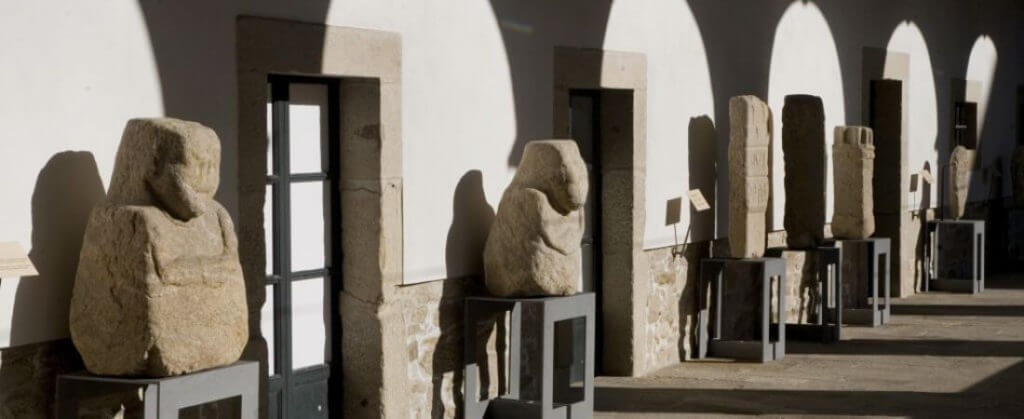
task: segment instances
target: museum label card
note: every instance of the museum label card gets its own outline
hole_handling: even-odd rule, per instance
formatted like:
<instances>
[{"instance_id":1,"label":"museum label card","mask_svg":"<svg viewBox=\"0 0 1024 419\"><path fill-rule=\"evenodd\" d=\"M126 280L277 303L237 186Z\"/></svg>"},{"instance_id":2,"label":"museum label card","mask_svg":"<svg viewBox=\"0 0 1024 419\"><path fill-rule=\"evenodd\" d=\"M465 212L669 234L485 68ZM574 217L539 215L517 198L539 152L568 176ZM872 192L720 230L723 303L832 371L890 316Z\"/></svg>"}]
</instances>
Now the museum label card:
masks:
<instances>
[{"instance_id":1,"label":"museum label card","mask_svg":"<svg viewBox=\"0 0 1024 419\"><path fill-rule=\"evenodd\" d=\"M709 204L699 189L691 189L688 193L689 200L694 209L698 212L701 212L710 209L710 205Z\"/></svg>"},{"instance_id":2,"label":"museum label card","mask_svg":"<svg viewBox=\"0 0 1024 419\"><path fill-rule=\"evenodd\" d=\"M0 278L8 278L38 275L38 273L24 250L18 242L0 242Z\"/></svg>"}]
</instances>

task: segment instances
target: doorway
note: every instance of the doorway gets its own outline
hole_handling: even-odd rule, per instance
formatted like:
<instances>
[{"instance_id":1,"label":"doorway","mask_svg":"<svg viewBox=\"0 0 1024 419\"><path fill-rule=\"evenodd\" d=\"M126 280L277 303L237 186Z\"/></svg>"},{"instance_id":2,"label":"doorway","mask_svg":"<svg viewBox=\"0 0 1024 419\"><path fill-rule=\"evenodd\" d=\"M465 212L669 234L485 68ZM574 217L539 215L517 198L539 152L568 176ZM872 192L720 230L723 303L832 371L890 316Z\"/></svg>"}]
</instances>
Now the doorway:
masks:
<instances>
[{"instance_id":1,"label":"doorway","mask_svg":"<svg viewBox=\"0 0 1024 419\"><path fill-rule=\"evenodd\" d=\"M621 212L617 212L615 203L620 201L625 197L608 195L615 189L606 186L608 168L614 173L622 159L630 160L633 154L626 152L633 143L633 91L629 89L569 89L569 136L577 142L582 157L587 167L590 189L584 206L585 222L584 234L581 243L581 262L579 289L584 292L595 292L596 307L604 307L603 296L606 282L615 280L606 276L606 263L612 263L607 257L611 252L608 243L620 243L624 240L610 236L616 230L605 228L618 218L623 218ZM580 344L575 344L572 349L571 377L574 382L582 379L584 347ZM598 309L595 320L595 342L603 342L605 326L603 309ZM596 373L606 372L603 367L603 345L597 345L595 353ZM578 336L585 333L585 323L578 321L572 324L572 333ZM632 240L626 240L628 247Z\"/></svg>"},{"instance_id":2,"label":"doorway","mask_svg":"<svg viewBox=\"0 0 1024 419\"><path fill-rule=\"evenodd\" d=\"M329 418L332 411L340 415L341 385L339 363L341 359L340 321L333 316L339 312L337 296L341 289L341 225L340 220L339 79L298 76L269 75L268 79L267 126L270 143L267 159L267 196L264 212L267 269L265 286L267 298L263 308L261 327L268 346L268 418Z\"/></svg>"}]
</instances>

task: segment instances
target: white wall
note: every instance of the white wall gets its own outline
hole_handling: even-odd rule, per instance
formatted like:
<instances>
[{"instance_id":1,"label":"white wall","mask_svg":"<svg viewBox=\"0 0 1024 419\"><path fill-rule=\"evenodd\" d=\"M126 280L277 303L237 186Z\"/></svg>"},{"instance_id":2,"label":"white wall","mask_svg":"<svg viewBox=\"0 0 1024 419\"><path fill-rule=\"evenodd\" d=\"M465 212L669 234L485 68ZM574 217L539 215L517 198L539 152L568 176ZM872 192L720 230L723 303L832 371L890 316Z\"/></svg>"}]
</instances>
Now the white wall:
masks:
<instances>
[{"instance_id":1,"label":"white wall","mask_svg":"<svg viewBox=\"0 0 1024 419\"><path fill-rule=\"evenodd\" d=\"M740 83L765 99L790 93L812 81L826 98L828 124L859 123L849 116L860 100L857 57L862 46L885 48L891 30L892 49L910 52L923 81L914 77L915 108L929 110L911 132L911 168L936 159L935 130L941 136L946 97L936 97L951 77L967 77L971 47L980 33L990 34L997 56L983 134L993 153L985 153L986 165L1012 147L1015 94L1024 64L1015 42L1021 40L1020 6L1007 0L984 10L974 6L944 12L914 13L917 3L876 11L868 5L843 5L855 13L829 15L831 4L771 2L773 9L793 8L798 24L780 29L779 39L793 38L773 47L771 62L748 61L751 51L710 51L703 35L723 24L740 31L750 22L703 21L689 7L702 1L613 2L606 20L593 0L568 0L560 3L457 0L336 0L329 8L321 2L287 4L270 1L111 2L100 5L70 0L0 3L0 124L6 137L0 139L0 240L18 240L42 262L43 279L0 280L0 347L66 337L66 310L76 250L59 245L82 225L50 222L81 218L80 207L106 186L123 123L130 117L169 115L198 120L216 129L223 143L222 188L218 196L235 215L237 155L234 18L244 13L400 32L402 36L405 281L412 282L478 274L480 263L466 260L487 234L477 227L496 206L515 169L516 141L550 135L553 46L587 47L646 53L648 60L646 215L645 248L659 247L681 241L691 214L685 209L678 225L665 225L666 201L683 196L695 184L689 177L695 159L702 159L704 145L694 148L690 124L704 115L712 122L711 160L720 148L728 116L720 114L728 97L714 91L715 81L733 79L743 65L764 67L766 78ZM885 17L895 23L869 42L859 26ZM992 72L981 49L971 74ZM918 19L926 46L912 29L894 22ZM802 73L799 64L805 53L821 59ZM709 67L712 52L725 57L729 66ZM711 225L707 238L725 236L726 225ZM725 191L719 191L715 211L724 211ZM797 84L770 81L784 73ZM784 16L764 15L774 26ZM33 204L48 219L33 217ZM973 24L952 24L967 15ZM717 161L719 174L725 174L725 161ZM58 154L71 149L89 153Z\"/></svg>"},{"instance_id":2,"label":"white wall","mask_svg":"<svg viewBox=\"0 0 1024 419\"><path fill-rule=\"evenodd\" d=\"M40 277L0 280L0 347L66 337L67 295L78 249L65 249L62 242L76 240L59 234L76 230L75 226L62 227L64 210L82 205L75 198L88 199L75 191L83 186L99 192L108 184L116 149L125 120L137 116L157 116L163 113L160 85L147 33L139 8L134 2L110 2L101 7L85 2L68 1L0 2L0 92L0 124L3 128L0 150L0 240L17 240L39 264ZM64 151L83 151L87 153L54 157ZM51 179L45 170L65 180ZM12 328L12 317L20 319Z\"/></svg>"}]
</instances>

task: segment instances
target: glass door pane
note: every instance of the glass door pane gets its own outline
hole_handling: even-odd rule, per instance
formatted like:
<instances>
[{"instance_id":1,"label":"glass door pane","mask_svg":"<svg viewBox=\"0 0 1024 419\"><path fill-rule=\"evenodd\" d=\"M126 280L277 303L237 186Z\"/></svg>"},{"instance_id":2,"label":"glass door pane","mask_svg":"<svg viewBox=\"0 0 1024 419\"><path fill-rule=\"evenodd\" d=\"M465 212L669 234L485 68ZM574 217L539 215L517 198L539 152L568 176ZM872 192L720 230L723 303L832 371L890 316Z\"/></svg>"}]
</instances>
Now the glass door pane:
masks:
<instances>
[{"instance_id":1,"label":"glass door pane","mask_svg":"<svg viewBox=\"0 0 1024 419\"><path fill-rule=\"evenodd\" d=\"M294 83L289 85L289 102L288 106L289 120L289 136L290 172L294 174L301 173L320 173L324 167L322 160L326 153L322 152L326 141L328 126L327 86L322 84L306 84Z\"/></svg>"},{"instance_id":2,"label":"glass door pane","mask_svg":"<svg viewBox=\"0 0 1024 419\"><path fill-rule=\"evenodd\" d=\"M290 199L291 209L291 272L297 272L325 268L325 255L326 226L325 217L325 193L324 182L318 181L309 182L295 182L291 184L291 195Z\"/></svg>"},{"instance_id":3,"label":"glass door pane","mask_svg":"<svg viewBox=\"0 0 1024 419\"><path fill-rule=\"evenodd\" d=\"M329 361L327 333L327 321L329 314L324 278L312 278L292 282L292 343L292 370L323 364Z\"/></svg>"}]
</instances>

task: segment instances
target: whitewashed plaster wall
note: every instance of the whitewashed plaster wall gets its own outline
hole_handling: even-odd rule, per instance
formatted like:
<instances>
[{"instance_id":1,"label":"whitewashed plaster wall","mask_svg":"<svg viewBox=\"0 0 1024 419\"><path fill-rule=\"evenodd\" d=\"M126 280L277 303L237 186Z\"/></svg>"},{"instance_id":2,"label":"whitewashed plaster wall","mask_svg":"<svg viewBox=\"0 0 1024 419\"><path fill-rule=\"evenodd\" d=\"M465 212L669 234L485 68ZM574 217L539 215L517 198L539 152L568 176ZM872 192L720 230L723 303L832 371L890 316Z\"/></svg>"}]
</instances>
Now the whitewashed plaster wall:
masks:
<instances>
[{"instance_id":1,"label":"whitewashed plaster wall","mask_svg":"<svg viewBox=\"0 0 1024 419\"><path fill-rule=\"evenodd\" d=\"M65 258L54 262L63 266L39 266L40 277L0 279L0 348L67 336L67 305L74 266L66 266L67 255L78 251L63 248L65 238L58 235L43 236L40 231L62 232L63 208L80 206L77 188L89 188L101 194L109 180L124 121L135 116L160 116L163 112L160 84L144 20L135 2L110 2L101 7L84 1L0 2L0 91L4 92L0 101L0 205L0 240L17 241L38 261ZM65 151L82 152L69 155L56 156Z\"/></svg>"},{"instance_id":2,"label":"whitewashed plaster wall","mask_svg":"<svg viewBox=\"0 0 1024 419\"><path fill-rule=\"evenodd\" d=\"M579 0L543 7L546 2L524 2L526 20L502 20L487 2L467 0L338 0L326 7L268 1L111 2L100 5L70 0L37 1L0 3L0 124L3 128L0 149L0 240L15 240L38 255L61 236L39 237L51 220L34 218L32 209L67 207L79 182L106 187L123 124L130 117L168 115L197 120L216 129L223 143L222 182L218 198L236 214L237 131L234 19L242 13L398 32L402 37L405 280L409 283L475 274L475 266L448 257L446 250L458 241L474 244L480 237L456 237L450 241L457 184L473 171L479 171L480 185L470 194L495 211L502 192L516 170L509 160L517 135L540 138L551 132L551 64L554 46L602 48L646 53L649 61L645 248L675 244L687 226L689 212L684 210L678 226L665 225L666 200L684 196L689 186L687 120L706 115L718 131L727 127L727 115L716 115L711 79L731 77L729 68L709 70L701 27L721 23L697 21L685 2L663 0L643 2L613 2L607 29L598 42L579 34L594 32L572 17L593 7L591 2ZM0 348L66 337L67 295L74 266L60 266L50 278L0 279ZM998 54L984 128L984 138L998 138L989 159L1012 147L1014 93L1024 66L1012 40L1021 40L1018 7L1007 1L970 17L985 31L991 31ZM529 89L516 98L502 31L513 29L530 42L523 58ZM970 33L961 44L928 47L954 51L958 57L944 60L931 84L966 75L970 48L979 29L968 31L966 23L953 34ZM64 151L83 151L74 158L85 161L62 171L73 183L41 191L36 186L49 162ZM911 157L916 163L935 158L934 141L913 139ZM832 36L841 58L861 41ZM866 4L850 17L854 25L872 19ZM844 115L830 107L825 112L837 123L858 123L832 115ZM813 73L824 76L834 67L829 63ZM715 236L723 237L726 226L717 224ZM937 17L936 28L955 11ZM860 63L843 61L841 71ZM841 95L861 95L847 87ZM815 4L800 3L806 14ZM154 32L154 24L164 24L162 32ZM724 209L723 192L716 206ZM793 57L806 49L797 45ZM768 92L768 79L759 82ZM60 198L67 188L69 200Z\"/></svg>"}]
</instances>

